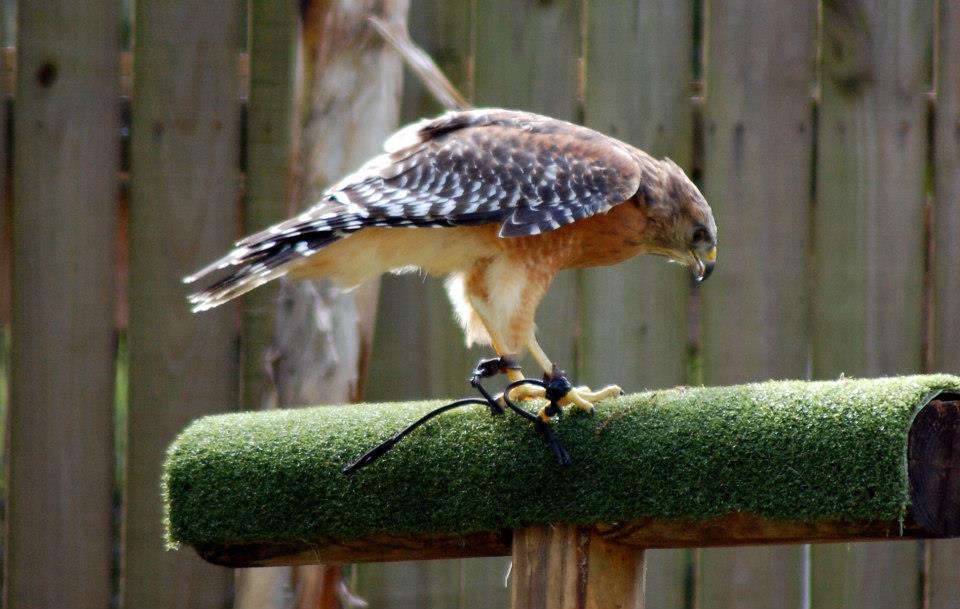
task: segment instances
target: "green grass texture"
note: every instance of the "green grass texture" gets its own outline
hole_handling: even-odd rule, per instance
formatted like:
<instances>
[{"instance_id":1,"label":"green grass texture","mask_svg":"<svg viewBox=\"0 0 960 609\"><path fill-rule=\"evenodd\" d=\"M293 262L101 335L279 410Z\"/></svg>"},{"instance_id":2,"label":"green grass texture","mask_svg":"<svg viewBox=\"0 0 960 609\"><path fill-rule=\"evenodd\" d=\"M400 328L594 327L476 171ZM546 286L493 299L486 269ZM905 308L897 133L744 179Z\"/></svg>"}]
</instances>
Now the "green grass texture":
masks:
<instances>
[{"instance_id":1,"label":"green grass texture","mask_svg":"<svg viewBox=\"0 0 960 609\"><path fill-rule=\"evenodd\" d=\"M599 403L594 416L570 411L551 424L574 460L570 467L558 467L546 444L529 422L510 413L495 417L483 406L471 406L443 414L421 427L373 464L349 477L340 473L343 466L442 402L370 404L217 415L194 421L170 446L163 479L169 544L192 544L289 541L325 538L355 539L374 534L459 534L517 528L534 524L620 522L639 518L700 519L738 511L787 521L896 519L903 516L909 502L906 457L907 434L917 409L939 391L960 391L960 379L946 374L875 379L845 379L821 382L777 381L726 387L680 388L635 394Z\"/></svg>"}]
</instances>

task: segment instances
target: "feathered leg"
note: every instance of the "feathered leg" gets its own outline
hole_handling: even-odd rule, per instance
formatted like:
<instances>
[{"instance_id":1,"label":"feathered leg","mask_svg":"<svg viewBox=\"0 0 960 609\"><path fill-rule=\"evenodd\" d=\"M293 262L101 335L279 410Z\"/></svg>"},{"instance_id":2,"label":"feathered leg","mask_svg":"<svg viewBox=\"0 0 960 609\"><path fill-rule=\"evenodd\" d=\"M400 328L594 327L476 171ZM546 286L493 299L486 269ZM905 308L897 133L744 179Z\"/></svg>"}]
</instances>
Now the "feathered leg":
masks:
<instances>
[{"instance_id":1,"label":"feathered leg","mask_svg":"<svg viewBox=\"0 0 960 609\"><path fill-rule=\"evenodd\" d=\"M553 275L540 268L528 270L506 258L486 262L476 268L462 280L463 295L470 306L470 318L480 322L498 356L517 361L527 349L548 376L559 374L559 369L546 354L537 341L534 332L535 310L546 292ZM571 404L587 412L592 412L594 403L623 393L620 387L613 385L595 392L587 387L575 387L559 402L563 405ZM522 385L512 390L509 397L513 399L538 399L544 397L544 388L528 385ZM519 368L506 370L510 382L522 380L524 376ZM539 414L544 421L551 417L543 408ZM492 286L497 286L496 298L490 298Z\"/></svg>"}]
</instances>

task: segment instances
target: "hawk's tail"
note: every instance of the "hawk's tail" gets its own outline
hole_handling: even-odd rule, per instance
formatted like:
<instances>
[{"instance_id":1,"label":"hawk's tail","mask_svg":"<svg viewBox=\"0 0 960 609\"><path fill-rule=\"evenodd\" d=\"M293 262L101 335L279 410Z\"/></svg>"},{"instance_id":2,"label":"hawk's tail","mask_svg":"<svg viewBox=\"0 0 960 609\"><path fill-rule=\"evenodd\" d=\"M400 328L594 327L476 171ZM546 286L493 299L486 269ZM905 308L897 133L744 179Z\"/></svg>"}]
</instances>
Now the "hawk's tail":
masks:
<instances>
[{"instance_id":1,"label":"hawk's tail","mask_svg":"<svg viewBox=\"0 0 960 609\"><path fill-rule=\"evenodd\" d=\"M208 310L246 293L270 281L286 274L294 263L306 257L360 229L365 223L362 218L354 214L339 214L334 217L316 218L309 221L288 221L239 241L234 250L182 280L188 284L221 271L227 271L226 275L202 290L190 295L188 299L194 312Z\"/></svg>"}]
</instances>

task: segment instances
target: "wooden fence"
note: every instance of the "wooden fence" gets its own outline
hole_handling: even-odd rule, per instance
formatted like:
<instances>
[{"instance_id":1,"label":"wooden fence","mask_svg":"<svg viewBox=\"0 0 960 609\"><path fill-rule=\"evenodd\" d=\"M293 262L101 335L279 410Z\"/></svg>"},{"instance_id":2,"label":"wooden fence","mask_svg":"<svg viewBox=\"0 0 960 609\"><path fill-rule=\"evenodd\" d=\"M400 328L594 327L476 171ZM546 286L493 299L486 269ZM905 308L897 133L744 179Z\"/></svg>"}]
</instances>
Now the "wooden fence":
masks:
<instances>
[{"instance_id":1,"label":"wooden fence","mask_svg":"<svg viewBox=\"0 0 960 609\"><path fill-rule=\"evenodd\" d=\"M960 369L960 7L947 0L714 2L554 0L413 0L409 20L412 33L476 105L525 108L584 123L681 163L698 180L717 217L720 239L718 272L700 288L691 286L684 271L655 259L569 274L558 280L538 316L544 348L582 382L619 382L629 390L693 383L719 384L775 377L823 378ZM244 214L275 215L286 185L268 179L289 172L288 144L281 135L290 109L268 93L289 70L289 37L295 13L267 0L252 0L249 21L242 1L140 0L136 3L129 176L121 173L120 0L47 0L18 6L15 90L13 94L12 157L11 206L0 215L3 284L10 325L4 596L8 607L227 606L232 596L230 572L204 564L187 552L163 553L157 477L165 445L191 418L237 405L239 378L257 374L239 361L237 309L189 316L178 277L225 249L238 233L242 197L240 57L248 21L253 44L246 154L250 188ZM648 552L647 597L649 607L945 608L960 605L960 543L933 542ZM406 275L384 280L367 397L376 400L464 395L466 374L483 351L465 351L439 282ZM353 572L354 591L375 607L507 607L502 558L364 565ZM404 115L411 119L439 110L416 82L407 80ZM118 304L117 267L129 255L129 297ZM116 445L122 447L123 493L115 493ZM116 396L128 388L128 417L115 417ZM116 374L120 331L129 353ZM116 253L117 234L129 234L129 249ZM130 309L125 327L115 324L117 308ZM129 221L116 210L129 193Z\"/></svg>"}]
</instances>

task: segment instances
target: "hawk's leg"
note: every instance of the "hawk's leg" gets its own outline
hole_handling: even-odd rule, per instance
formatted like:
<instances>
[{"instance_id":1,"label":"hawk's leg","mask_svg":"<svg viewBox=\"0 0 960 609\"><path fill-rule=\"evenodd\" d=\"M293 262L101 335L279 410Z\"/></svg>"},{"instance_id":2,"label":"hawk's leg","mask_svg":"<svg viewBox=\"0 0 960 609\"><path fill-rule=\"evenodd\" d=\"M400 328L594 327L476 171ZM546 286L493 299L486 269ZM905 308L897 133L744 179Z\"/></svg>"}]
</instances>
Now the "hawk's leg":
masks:
<instances>
[{"instance_id":1,"label":"hawk's leg","mask_svg":"<svg viewBox=\"0 0 960 609\"><path fill-rule=\"evenodd\" d=\"M500 415L504 413L503 407L499 399L492 399L478 384L479 380L492 377L502 373L510 374L510 372L515 371L519 372L520 367L517 361L512 358L502 356L497 358L485 359L478 362L470 379L471 384L483 393L486 398L492 415Z\"/></svg>"},{"instance_id":2,"label":"hawk's leg","mask_svg":"<svg viewBox=\"0 0 960 609\"><path fill-rule=\"evenodd\" d=\"M592 413L597 402L613 397L623 395L622 389L614 384L595 391L585 386L570 388L558 403L562 405L572 405L588 413ZM544 371L546 380L561 378L565 378L564 373L557 368L550 360L538 343L535 337L531 337L527 345L531 354ZM530 399L545 398L545 388L535 386L525 385L515 388L510 395L510 399ZM518 370L506 372L511 381L516 381L523 377ZM552 415L545 406L539 413L541 419L548 420Z\"/></svg>"}]
</instances>

